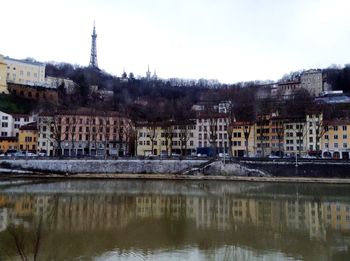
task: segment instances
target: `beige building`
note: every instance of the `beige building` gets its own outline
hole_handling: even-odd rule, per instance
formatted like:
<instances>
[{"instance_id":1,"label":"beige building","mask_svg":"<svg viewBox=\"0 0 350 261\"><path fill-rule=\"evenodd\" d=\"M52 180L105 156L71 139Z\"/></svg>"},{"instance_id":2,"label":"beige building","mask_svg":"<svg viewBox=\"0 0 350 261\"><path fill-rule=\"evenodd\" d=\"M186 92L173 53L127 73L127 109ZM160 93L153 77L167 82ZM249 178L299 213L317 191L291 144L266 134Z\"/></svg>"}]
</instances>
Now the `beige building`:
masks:
<instances>
[{"instance_id":1,"label":"beige building","mask_svg":"<svg viewBox=\"0 0 350 261\"><path fill-rule=\"evenodd\" d=\"M349 146L350 142L350 119L336 119L338 120L326 121L324 123L324 134L321 138L321 143L322 155L324 158L345 159L350 159L350 150Z\"/></svg>"},{"instance_id":2,"label":"beige building","mask_svg":"<svg viewBox=\"0 0 350 261\"><path fill-rule=\"evenodd\" d=\"M7 77L7 68L6 63L3 56L0 53L0 93L8 93L6 77Z\"/></svg>"},{"instance_id":3,"label":"beige building","mask_svg":"<svg viewBox=\"0 0 350 261\"><path fill-rule=\"evenodd\" d=\"M14 58L6 57L4 58L7 68L7 82L10 83L20 84L27 85L41 85L45 84L45 64L28 59L24 60L12 59Z\"/></svg>"},{"instance_id":4,"label":"beige building","mask_svg":"<svg viewBox=\"0 0 350 261\"><path fill-rule=\"evenodd\" d=\"M182 123L171 122L159 124L151 124L147 123L141 124L137 127L137 156L148 156L152 155L157 156L161 155L165 156L178 155L190 155L196 152L196 142L198 138L197 135L196 126L194 121L191 121Z\"/></svg>"}]
</instances>

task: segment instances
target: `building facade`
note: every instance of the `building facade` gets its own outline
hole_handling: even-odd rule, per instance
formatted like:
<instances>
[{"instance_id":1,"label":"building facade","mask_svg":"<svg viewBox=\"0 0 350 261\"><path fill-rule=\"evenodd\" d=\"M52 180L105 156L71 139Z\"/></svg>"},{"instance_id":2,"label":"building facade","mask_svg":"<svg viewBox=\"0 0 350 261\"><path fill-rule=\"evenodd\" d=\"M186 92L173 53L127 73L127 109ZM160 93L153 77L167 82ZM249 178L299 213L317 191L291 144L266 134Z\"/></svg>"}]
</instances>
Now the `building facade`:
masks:
<instances>
[{"instance_id":1,"label":"building facade","mask_svg":"<svg viewBox=\"0 0 350 261\"><path fill-rule=\"evenodd\" d=\"M0 53L0 93L8 93L7 84L7 66L3 56Z\"/></svg>"},{"instance_id":2,"label":"building facade","mask_svg":"<svg viewBox=\"0 0 350 261\"><path fill-rule=\"evenodd\" d=\"M24 60L12 59L14 58L6 57L4 58L7 68L7 82L12 83L18 84L33 85L40 85L45 84L45 64L28 59Z\"/></svg>"},{"instance_id":3,"label":"building facade","mask_svg":"<svg viewBox=\"0 0 350 261\"><path fill-rule=\"evenodd\" d=\"M224 153L228 153L229 147L229 138L228 131L230 131L229 127L230 123L230 119L223 113L214 113L213 115L205 114L199 114L196 120L196 130L198 134L197 147L197 151L201 154L211 154Z\"/></svg>"},{"instance_id":4,"label":"building facade","mask_svg":"<svg viewBox=\"0 0 350 261\"><path fill-rule=\"evenodd\" d=\"M52 156L78 156L82 155L91 156L123 156L130 155L134 129L130 119L122 116L116 112L103 112L88 110L84 111L65 111L53 113L43 113L38 116L38 128L39 132L38 145L38 150Z\"/></svg>"},{"instance_id":5,"label":"building facade","mask_svg":"<svg viewBox=\"0 0 350 261\"><path fill-rule=\"evenodd\" d=\"M300 77L300 86L308 91L311 95L315 97L320 96L320 95L324 90L324 86L323 75L321 70L309 70L304 72L303 72Z\"/></svg>"},{"instance_id":6,"label":"building facade","mask_svg":"<svg viewBox=\"0 0 350 261\"><path fill-rule=\"evenodd\" d=\"M19 129L18 142L18 146L19 150L24 151L36 153L37 151L37 144L38 134L37 125L36 121L31 123L27 124L20 127Z\"/></svg>"},{"instance_id":7,"label":"building facade","mask_svg":"<svg viewBox=\"0 0 350 261\"><path fill-rule=\"evenodd\" d=\"M255 156L254 146L255 142L255 127L254 123L248 122L233 122L235 123L231 123L232 127L232 136L231 141L232 149L232 156L235 157L251 157Z\"/></svg>"},{"instance_id":8,"label":"building facade","mask_svg":"<svg viewBox=\"0 0 350 261\"><path fill-rule=\"evenodd\" d=\"M321 143L322 155L324 158L345 159L349 159L350 147L350 119L337 119L339 120L325 121L324 126L325 131L321 138Z\"/></svg>"},{"instance_id":9,"label":"building facade","mask_svg":"<svg viewBox=\"0 0 350 261\"><path fill-rule=\"evenodd\" d=\"M183 122L177 122L171 121L164 123L139 123L137 130L137 138L135 142L137 143L137 156L157 156L192 155L196 153L196 143L198 139L196 128L196 124L194 120Z\"/></svg>"}]
</instances>

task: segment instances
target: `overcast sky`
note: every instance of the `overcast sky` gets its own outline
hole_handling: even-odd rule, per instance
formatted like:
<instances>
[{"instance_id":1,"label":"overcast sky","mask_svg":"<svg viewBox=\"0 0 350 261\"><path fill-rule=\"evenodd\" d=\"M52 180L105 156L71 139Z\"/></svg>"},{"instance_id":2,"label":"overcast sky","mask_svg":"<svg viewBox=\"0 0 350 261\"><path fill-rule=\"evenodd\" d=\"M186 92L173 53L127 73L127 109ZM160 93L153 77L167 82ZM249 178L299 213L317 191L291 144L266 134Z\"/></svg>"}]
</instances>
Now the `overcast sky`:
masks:
<instances>
[{"instance_id":1,"label":"overcast sky","mask_svg":"<svg viewBox=\"0 0 350 261\"><path fill-rule=\"evenodd\" d=\"M89 63L93 22L96 21L98 63L100 68L114 75L120 76L124 67L127 73L132 72L136 75L145 75L148 63L152 72L156 68L158 76L165 78L175 77L196 79L200 78L217 79L224 83L253 80L277 80L290 71L313 68L323 68L333 64L345 65L350 62L350 1L345 0L174 0L23 0L1 1L1 13L0 54L18 59L32 57L40 61L53 61L84 65Z\"/></svg>"}]
</instances>

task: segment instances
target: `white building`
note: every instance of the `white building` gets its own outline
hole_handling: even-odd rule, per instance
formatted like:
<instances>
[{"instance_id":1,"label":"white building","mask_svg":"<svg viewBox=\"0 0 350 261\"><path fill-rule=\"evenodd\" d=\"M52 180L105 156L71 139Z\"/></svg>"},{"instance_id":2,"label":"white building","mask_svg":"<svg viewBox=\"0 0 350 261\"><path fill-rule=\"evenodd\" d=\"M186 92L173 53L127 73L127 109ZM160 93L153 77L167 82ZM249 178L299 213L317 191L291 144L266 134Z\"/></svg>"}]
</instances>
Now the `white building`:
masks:
<instances>
[{"instance_id":1,"label":"white building","mask_svg":"<svg viewBox=\"0 0 350 261\"><path fill-rule=\"evenodd\" d=\"M288 119L284 124L284 151L285 155L290 156L298 155L301 156L306 154L307 148L307 143L306 139L307 131L307 125L305 119Z\"/></svg>"},{"instance_id":2,"label":"white building","mask_svg":"<svg viewBox=\"0 0 350 261\"><path fill-rule=\"evenodd\" d=\"M3 137L9 137L14 136L14 121L13 116L4 112L0 111L0 136Z\"/></svg>"},{"instance_id":3,"label":"white building","mask_svg":"<svg viewBox=\"0 0 350 261\"><path fill-rule=\"evenodd\" d=\"M323 75L321 70L309 70L302 73L300 79L300 87L306 89L313 96L318 96L324 91L324 87L323 83L324 83L323 79Z\"/></svg>"},{"instance_id":4,"label":"white building","mask_svg":"<svg viewBox=\"0 0 350 261\"><path fill-rule=\"evenodd\" d=\"M200 115L196 120L196 130L198 137L196 147L199 148L208 148L215 149L217 153L224 152L228 152L229 146L228 133L227 133L229 122L229 118L224 114L211 115L213 116L205 115Z\"/></svg>"},{"instance_id":5,"label":"white building","mask_svg":"<svg viewBox=\"0 0 350 261\"><path fill-rule=\"evenodd\" d=\"M316 114L318 115L312 114L314 115L307 115L306 118L306 127L307 125L306 136L307 148L306 148L309 152L309 154L313 154L318 153L321 149L321 137L324 131L323 124L323 115L321 114Z\"/></svg>"}]
</instances>

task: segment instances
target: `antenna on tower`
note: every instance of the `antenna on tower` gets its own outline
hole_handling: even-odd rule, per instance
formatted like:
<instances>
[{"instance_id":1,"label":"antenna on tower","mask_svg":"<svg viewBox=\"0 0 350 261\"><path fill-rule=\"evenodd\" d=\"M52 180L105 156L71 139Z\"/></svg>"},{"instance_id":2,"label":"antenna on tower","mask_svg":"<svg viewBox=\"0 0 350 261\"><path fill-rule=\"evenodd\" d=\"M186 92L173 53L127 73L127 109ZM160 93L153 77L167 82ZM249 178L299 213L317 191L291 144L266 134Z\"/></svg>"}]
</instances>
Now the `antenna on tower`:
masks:
<instances>
[{"instance_id":1,"label":"antenna on tower","mask_svg":"<svg viewBox=\"0 0 350 261\"><path fill-rule=\"evenodd\" d=\"M91 52L90 61L89 65L90 67L98 69L97 56L97 50L96 41L97 37L95 25L95 21L94 20L93 28L93 32L91 36L92 37Z\"/></svg>"}]
</instances>

